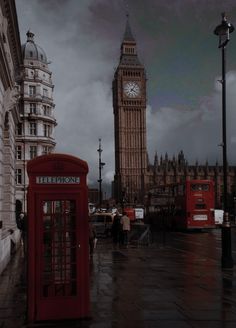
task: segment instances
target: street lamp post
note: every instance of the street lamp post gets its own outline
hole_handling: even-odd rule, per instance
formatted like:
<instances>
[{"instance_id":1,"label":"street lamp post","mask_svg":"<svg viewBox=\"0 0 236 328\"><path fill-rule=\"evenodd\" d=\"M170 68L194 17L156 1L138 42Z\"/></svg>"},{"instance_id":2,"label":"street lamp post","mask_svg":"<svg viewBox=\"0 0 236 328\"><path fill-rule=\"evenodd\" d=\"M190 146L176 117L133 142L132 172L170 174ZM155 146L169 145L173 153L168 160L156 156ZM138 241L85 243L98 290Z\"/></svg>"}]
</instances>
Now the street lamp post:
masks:
<instances>
[{"instance_id":1,"label":"street lamp post","mask_svg":"<svg viewBox=\"0 0 236 328\"><path fill-rule=\"evenodd\" d=\"M233 25L228 22L226 18L225 13L222 13L222 23L215 28L214 32L219 38L219 47L222 52L222 80L220 81L222 84L222 139L223 161L223 201L224 217L222 227L222 256L221 260L222 268L233 268L234 263L233 262L231 244L231 227L229 219L228 206L227 174L228 167L227 158L227 151L226 128L226 83L225 76L226 58L225 56L226 46L229 41L229 34L234 31Z\"/></svg>"},{"instance_id":2,"label":"street lamp post","mask_svg":"<svg viewBox=\"0 0 236 328\"><path fill-rule=\"evenodd\" d=\"M101 154L103 150L102 151L101 144L101 139L99 139L99 148L97 150L99 154L99 179L97 180L99 184L99 205L101 209L102 201L102 178L101 173L102 169L105 164L105 163L101 161Z\"/></svg>"}]
</instances>

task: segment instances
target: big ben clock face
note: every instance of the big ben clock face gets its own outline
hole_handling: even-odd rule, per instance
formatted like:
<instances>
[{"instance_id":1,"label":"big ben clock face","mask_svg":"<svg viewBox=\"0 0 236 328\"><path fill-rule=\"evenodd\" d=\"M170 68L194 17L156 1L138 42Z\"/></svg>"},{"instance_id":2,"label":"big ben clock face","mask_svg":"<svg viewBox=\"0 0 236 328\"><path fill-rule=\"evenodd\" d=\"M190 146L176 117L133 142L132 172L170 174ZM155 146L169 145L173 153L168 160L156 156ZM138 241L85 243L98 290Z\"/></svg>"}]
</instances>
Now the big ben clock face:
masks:
<instances>
[{"instance_id":1,"label":"big ben clock face","mask_svg":"<svg viewBox=\"0 0 236 328\"><path fill-rule=\"evenodd\" d=\"M123 87L124 93L127 97L131 98L135 98L139 96L140 94L140 87L138 83L133 81L127 81L129 82L125 82Z\"/></svg>"}]
</instances>

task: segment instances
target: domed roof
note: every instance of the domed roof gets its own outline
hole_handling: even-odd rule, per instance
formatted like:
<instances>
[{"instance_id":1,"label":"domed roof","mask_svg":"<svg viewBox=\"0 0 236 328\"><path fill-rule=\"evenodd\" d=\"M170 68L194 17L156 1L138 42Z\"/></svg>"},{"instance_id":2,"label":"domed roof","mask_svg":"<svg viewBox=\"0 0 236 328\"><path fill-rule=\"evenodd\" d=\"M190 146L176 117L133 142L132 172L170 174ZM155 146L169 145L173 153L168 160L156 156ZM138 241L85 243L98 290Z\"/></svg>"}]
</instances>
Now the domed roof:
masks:
<instances>
[{"instance_id":1,"label":"domed roof","mask_svg":"<svg viewBox=\"0 0 236 328\"><path fill-rule=\"evenodd\" d=\"M24 59L28 59L37 60L47 64L47 58L45 53L43 49L34 42L34 34L31 32L29 31L26 33L27 37L27 41L26 43L22 45L22 51L23 57Z\"/></svg>"}]
</instances>

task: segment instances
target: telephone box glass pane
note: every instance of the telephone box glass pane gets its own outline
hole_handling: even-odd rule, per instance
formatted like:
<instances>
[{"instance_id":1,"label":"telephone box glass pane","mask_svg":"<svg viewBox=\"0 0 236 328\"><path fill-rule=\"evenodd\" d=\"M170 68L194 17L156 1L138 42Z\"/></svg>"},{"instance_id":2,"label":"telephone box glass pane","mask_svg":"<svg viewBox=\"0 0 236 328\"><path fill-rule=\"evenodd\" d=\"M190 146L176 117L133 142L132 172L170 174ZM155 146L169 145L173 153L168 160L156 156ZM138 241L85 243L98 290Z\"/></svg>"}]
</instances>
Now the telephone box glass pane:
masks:
<instances>
[{"instance_id":1,"label":"telephone box glass pane","mask_svg":"<svg viewBox=\"0 0 236 328\"><path fill-rule=\"evenodd\" d=\"M76 249L78 242L76 238L76 205L75 200L45 200L43 204L43 261L41 278L42 292L43 297L66 296L72 296L76 295L77 288L76 279L77 275L76 272L77 254Z\"/></svg>"}]
</instances>

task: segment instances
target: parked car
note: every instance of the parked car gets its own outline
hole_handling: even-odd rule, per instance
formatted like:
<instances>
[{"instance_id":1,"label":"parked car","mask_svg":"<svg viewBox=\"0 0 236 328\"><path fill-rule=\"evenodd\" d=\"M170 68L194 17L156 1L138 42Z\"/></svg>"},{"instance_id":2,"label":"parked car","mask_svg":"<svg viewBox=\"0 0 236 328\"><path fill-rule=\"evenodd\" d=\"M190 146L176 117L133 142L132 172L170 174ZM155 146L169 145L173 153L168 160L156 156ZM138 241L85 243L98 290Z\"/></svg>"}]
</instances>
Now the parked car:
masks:
<instances>
[{"instance_id":1,"label":"parked car","mask_svg":"<svg viewBox=\"0 0 236 328\"><path fill-rule=\"evenodd\" d=\"M94 226L96 231L96 235L106 237L111 236L111 229L113 221L114 215L115 214L110 213L106 213L100 212L102 213L95 213L90 216L91 222Z\"/></svg>"}]
</instances>

